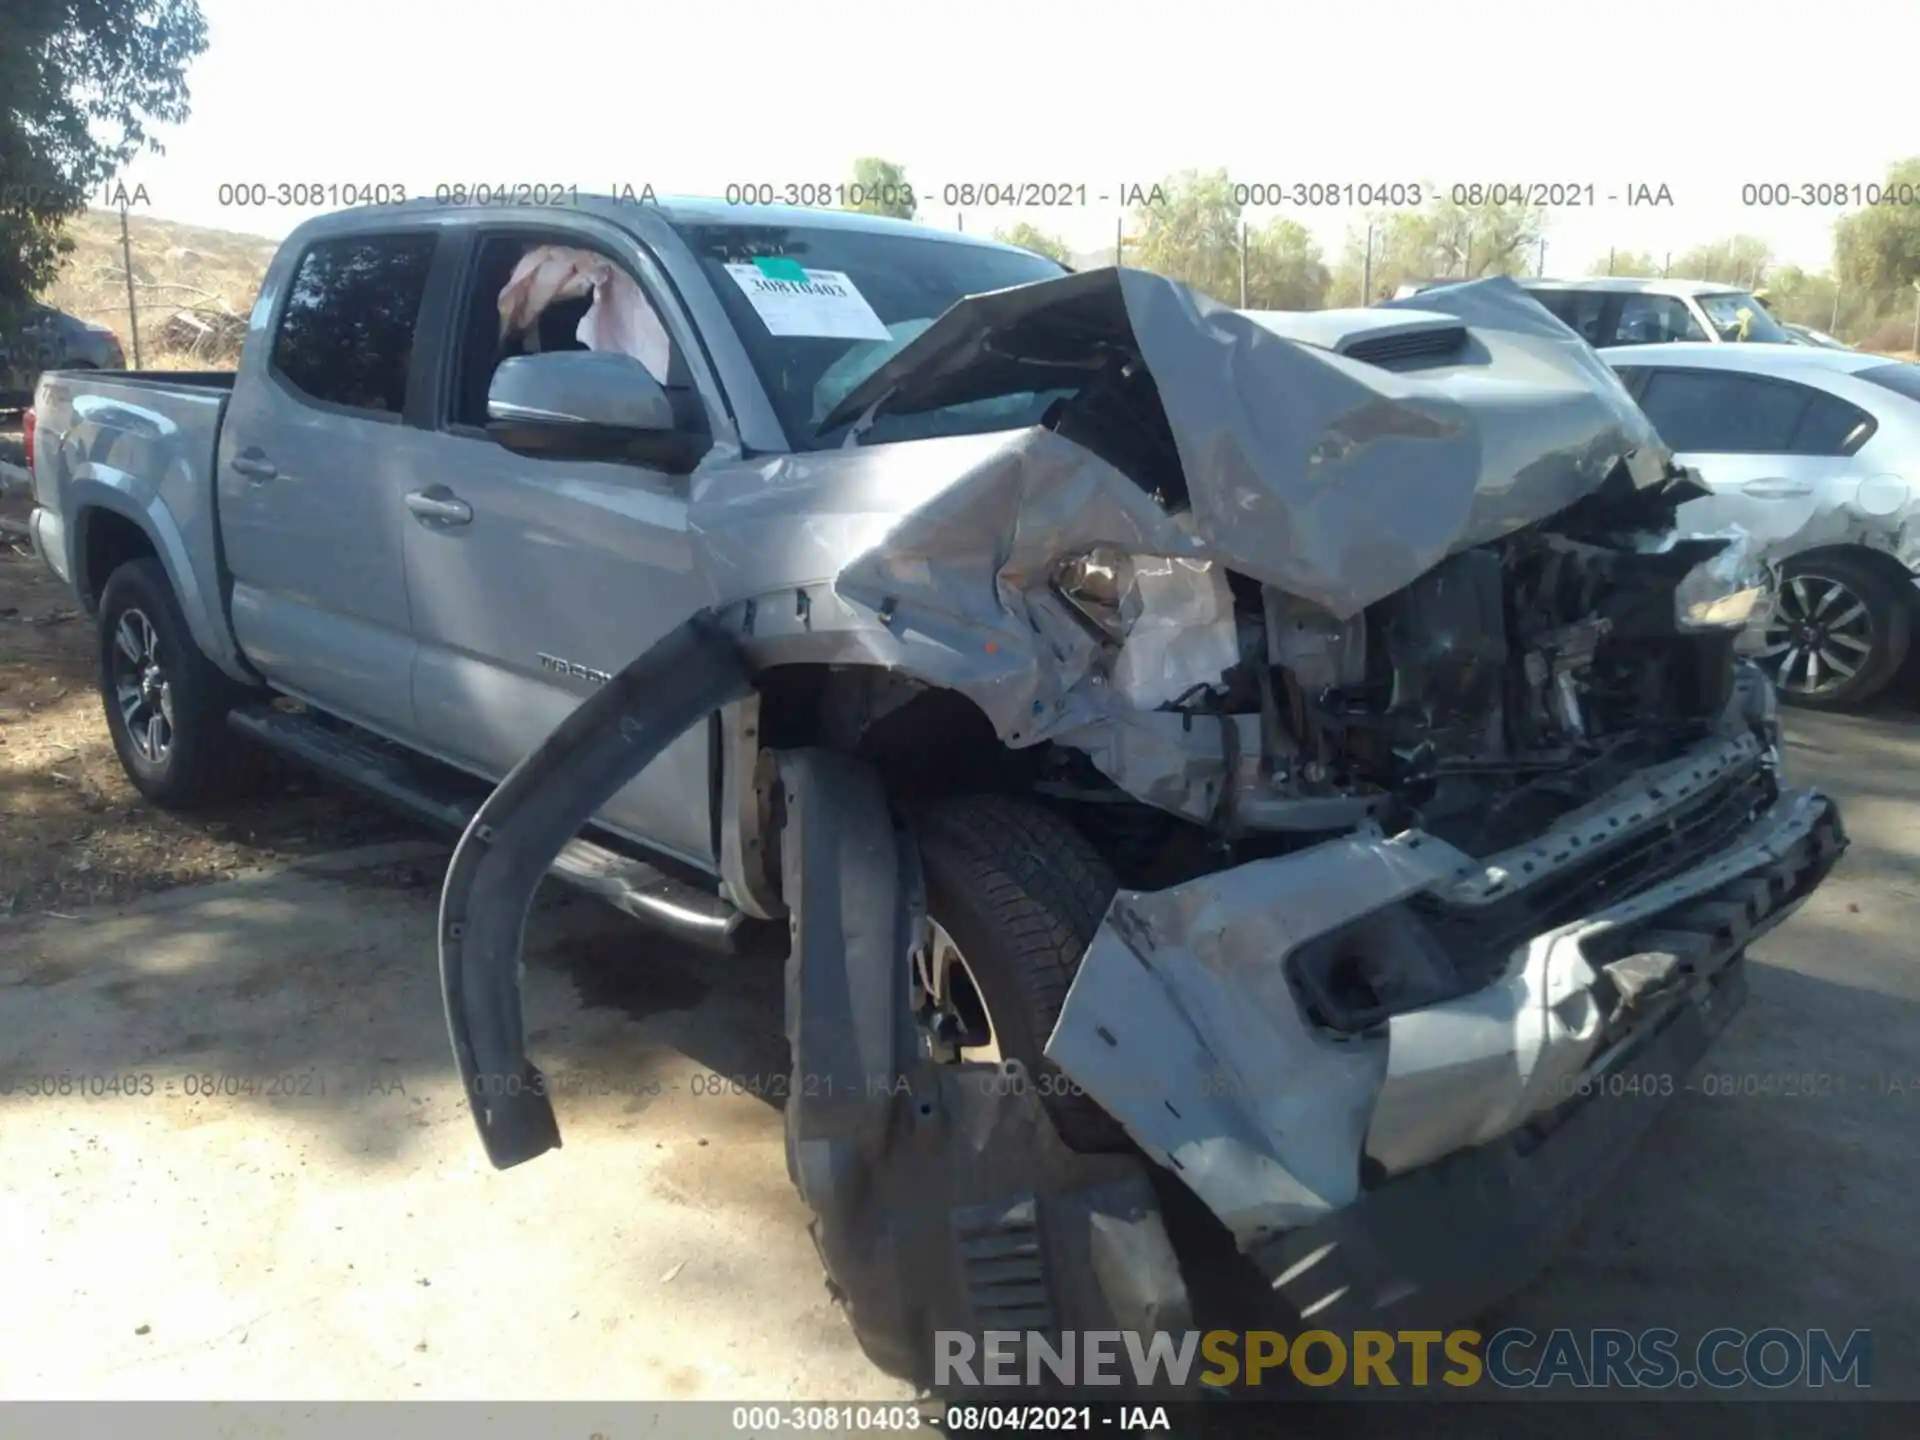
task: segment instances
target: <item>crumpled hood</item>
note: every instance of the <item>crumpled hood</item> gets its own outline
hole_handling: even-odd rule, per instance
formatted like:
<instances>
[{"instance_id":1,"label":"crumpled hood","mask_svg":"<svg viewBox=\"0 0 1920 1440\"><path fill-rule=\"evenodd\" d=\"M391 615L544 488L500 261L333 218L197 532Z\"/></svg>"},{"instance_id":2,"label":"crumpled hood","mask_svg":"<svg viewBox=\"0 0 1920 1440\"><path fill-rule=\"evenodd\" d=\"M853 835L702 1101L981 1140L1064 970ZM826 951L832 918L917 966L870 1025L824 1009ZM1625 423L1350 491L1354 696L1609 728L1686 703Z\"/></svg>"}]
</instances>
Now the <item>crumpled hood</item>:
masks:
<instances>
[{"instance_id":1,"label":"crumpled hood","mask_svg":"<svg viewBox=\"0 0 1920 1440\"><path fill-rule=\"evenodd\" d=\"M1193 535L1221 563L1346 617L1403 588L1449 555L1549 517L1597 490L1623 460L1642 486L1666 477L1672 457L1618 379L1584 341L1503 277L1422 294L1417 303L1383 308L1453 315L1467 327L1455 351L1397 371L1283 338L1253 318L1148 272L1109 268L963 300L853 389L826 419L828 427L874 410L912 412L1021 392L1081 388L1118 365L1138 362L1149 372L1182 470Z\"/></svg>"}]
</instances>

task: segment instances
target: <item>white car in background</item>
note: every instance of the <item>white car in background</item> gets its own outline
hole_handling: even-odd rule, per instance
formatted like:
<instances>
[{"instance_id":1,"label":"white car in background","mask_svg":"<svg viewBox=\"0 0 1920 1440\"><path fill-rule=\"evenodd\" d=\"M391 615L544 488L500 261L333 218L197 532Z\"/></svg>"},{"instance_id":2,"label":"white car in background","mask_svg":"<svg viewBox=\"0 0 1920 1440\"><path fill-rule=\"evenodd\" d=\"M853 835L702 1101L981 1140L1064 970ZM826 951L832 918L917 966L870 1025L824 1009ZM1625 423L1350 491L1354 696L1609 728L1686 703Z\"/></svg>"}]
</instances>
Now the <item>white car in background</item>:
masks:
<instances>
[{"instance_id":1,"label":"white car in background","mask_svg":"<svg viewBox=\"0 0 1920 1440\"><path fill-rule=\"evenodd\" d=\"M1699 280L1595 277L1568 280L1515 277L1515 283L1597 349L1672 342L1794 344L1800 343L1748 290L1722 283ZM1460 281L1445 280L1399 287L1394 299L1403 299Z\"/></svg>"},{"instance_id":2,"label":"white car in background","mask_svg":"<svg viewBox=\"0 0 1920 1440\"><path fill-rule=\"evenodd\" d=\"M1818 708L1849 708L1870 699L1891 681L1907 657L1920 556L1920 366L1864 352L1801 345L1678 343L1609 350L1605 357L1682 463L1696 469L1713 494L1684 506L1680 523L1699 533L1737 525L1753 536L1763 557L1781 567L1782 585L1761 649L1784 699Z\"/></svg>"}]
</instances>

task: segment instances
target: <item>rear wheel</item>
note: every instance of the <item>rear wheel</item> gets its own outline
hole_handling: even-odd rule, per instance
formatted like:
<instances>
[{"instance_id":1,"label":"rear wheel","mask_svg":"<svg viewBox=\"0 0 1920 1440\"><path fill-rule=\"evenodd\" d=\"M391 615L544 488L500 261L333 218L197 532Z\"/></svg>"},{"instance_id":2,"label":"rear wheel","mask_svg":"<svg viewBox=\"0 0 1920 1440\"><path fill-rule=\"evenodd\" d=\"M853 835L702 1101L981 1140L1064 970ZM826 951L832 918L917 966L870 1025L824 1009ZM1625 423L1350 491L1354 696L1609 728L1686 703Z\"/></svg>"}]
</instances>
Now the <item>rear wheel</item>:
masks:
<instances>
[{"instance_id":1,"label":"rear wheel","mask_svg":"<svg viewBox=\"0 0 1920 1440\"><path fill-rule=\"evenodd\" d=\"M1788 702L1814 709L1840 709L1860 705L1884 689L1904 663L1909 649L1912 601L1909 589L1870 561L1844 554L1788 562L1762 656L1772 669L1780 696Z\"/></svg>"},{"instance_id":2,"label":"rear wheel","mask_svg":"<svg viewBox=\"0 0 1920 1440\"><path fill-rule=\"evenodd\" d=\"M226 716L244 692L207 659L194 640L164 570L157 559L145 558L125 563L111 574L102 592L99 615L99 680L110 736L129 780L146 798L168 809L192 809L227 798L242 789L256 772L255 755L226 726Z\"/></svg>"},{"instance_id":3,"label":"rear wheel","mask_svg":"<svg viewBox=\"0 0 1920 1440\"><path fill-rule=\"evenodd\" d=\"M1117 888L1112 872L1084 836L1064 818L1034 802L994 796L970 796L937 803L919 816L918 837L934 934L930 974L922 978L932 998L935 1038L953 1059L1018 1064L1030 1079L1064 1143L1081 1152L1124 1150L1130 1145L1119 1123L1067 1081L1043 1053L1077 969Z\"/></svg>"}]
</instances>

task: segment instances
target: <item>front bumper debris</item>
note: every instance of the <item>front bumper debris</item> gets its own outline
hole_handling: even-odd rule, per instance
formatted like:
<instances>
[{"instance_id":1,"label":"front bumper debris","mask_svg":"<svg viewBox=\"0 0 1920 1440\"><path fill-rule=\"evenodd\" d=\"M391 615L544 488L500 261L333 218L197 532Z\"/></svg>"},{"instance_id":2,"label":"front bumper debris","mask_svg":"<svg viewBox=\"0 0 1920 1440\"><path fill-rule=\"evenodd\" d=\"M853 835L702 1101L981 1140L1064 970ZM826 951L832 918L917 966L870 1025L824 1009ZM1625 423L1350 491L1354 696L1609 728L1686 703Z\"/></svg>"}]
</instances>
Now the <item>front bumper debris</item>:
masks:
<instances>
[{"instance_id":1,"label":"front bumper debris","mask_svg":"<svg viewBox=\"0 0 1920 1440\"><path fill-rule=\"evenodd\" d=\"M1567 1194L1591 1194L1598 1154L1638 1133L1609 1109L1567 1131L1611 1139L1545 1147L1553 1157L1519 1162L1582 1084L1644 1054L1684 1068L1717 1024L1689 1011L1725 994L1747 945L1785 918L1822 880L1847 846L1836 806L1813 791L1784 791L1728 834L1725 810L1759 774L1760 760L1744 742L1716 742L1690 762L1704 779L1624 795L1634 826L1602 804L1565 820L1538 843L1534 877L1479 865L1430 836L1352 837L1204 877L1164 891L1118 895L1084 960L1045 1053L1121 1122L1146 1154L1179 1175L1279 1288L1317 1317L1336 1302L1401 1313L1422 1297L1492 1287L1552 1246ZM1466 934L1488 947L1519 906L1552 917L1634 857L1657 853L1655 834L1691 834L1703 845L1666 878L1639 874L1622 901L1530 932L1489 958L1492 982L1438 1003L1415 1003L1344 1033L1316 1019L1290 957L1324 937L1379 920L1364 942L1402 946L1409 973L1461 944L1460 904L1472 902ZM1330 1241L1354 1255L1381 1255L1341 1281L1306 1280L1341 1268L1303 1263ZM1452 1215L1444 1244L1406 1218L1445 1211ZM1625 843L1588 838L1616 820L1636 833ZM1514 1189L1539 1189L1538 1205L1504 1196ZM1572 901L1555 893L1585 878Z\"/></svg>"},{"instance_id":2,"label":"front bumper debris","mask_svg":"<svg viewBox=\"0 0 1920 1440\"><path fill-rule=\"evenodd\" d=\"M1696 982L1682 1002L1668 1008L1636 1038L1636 1045L1566 1087L1567 1103L1488 1144L1459 1151L1365 1193L1342 1211L1267 1243L1252 1257L1293 1312L1341 1334L1350 1329L1444 1328L1470 1318L1529 1283L1568 1237L1610 1175L1627 1158L1671 1098L1687 1088L1687 1075L1746 997L1745 960L1742 956Z\"/></svg>"}]
</instances>

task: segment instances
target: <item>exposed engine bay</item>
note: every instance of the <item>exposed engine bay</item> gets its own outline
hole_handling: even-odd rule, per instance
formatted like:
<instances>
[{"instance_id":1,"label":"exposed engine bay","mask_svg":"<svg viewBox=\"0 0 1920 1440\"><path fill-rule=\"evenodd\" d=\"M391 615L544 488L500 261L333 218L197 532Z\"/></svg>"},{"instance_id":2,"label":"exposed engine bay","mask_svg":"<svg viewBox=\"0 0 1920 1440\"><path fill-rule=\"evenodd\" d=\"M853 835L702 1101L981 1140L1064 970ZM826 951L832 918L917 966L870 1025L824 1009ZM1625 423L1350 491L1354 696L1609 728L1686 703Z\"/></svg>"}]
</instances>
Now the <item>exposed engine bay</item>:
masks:
<instances>
[{"instance_id":1,"label":"exposed engine bay","mask_svg":"<svg viewBox=\"0 0 1920 1440\"><path fill-rule=\"evenodd\" d=\"M1686 539L1650 552L1643 532L1588 531L1574 521L1457 553L1408 587L1347 620L1267 586L1189 562L1098 556L1075 562L1058 581L1063 597L1108 634L1123 615L1134 624L1112 655L1112 682L1142 698L1154 698L1140 651L1153 649L1156 681L1172 670L1188 678L1213 666L1217 679L1189 685L1165 702L1198 748L1217 734L1222 774L1235 774L1202 822L1224 839L1268 829L1313 834L1371 819L1390 832L1418 826L1477 856L1514 844L1647 766L1669 759L1710 732L1731 696L1734 642L1761 594L1757 581L1700 621L1683 627L1687 587L1699 570L1741 544L1733 538ZM1174 625L1165 610L1195 611L1193 595L1222 591L1202 625ZM1181 639L1177 664L1170 634L1154 636L1155 611ZM1682 478L1670 487L1683 500L1693 487Z\"/></svg>"}]
</instances>

